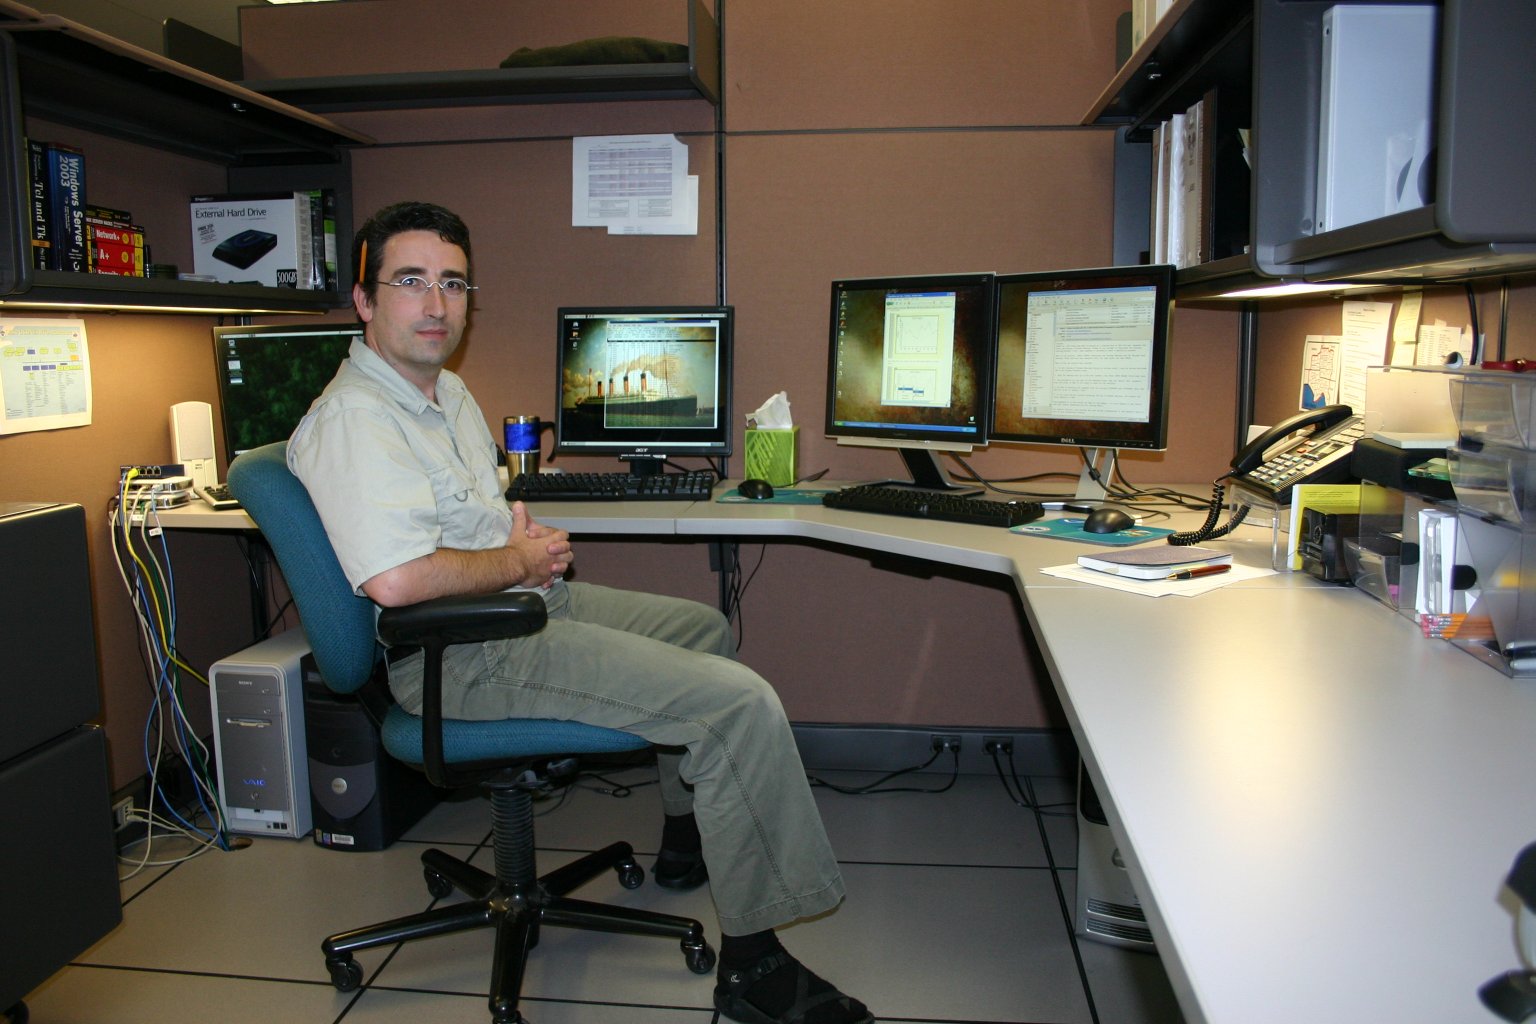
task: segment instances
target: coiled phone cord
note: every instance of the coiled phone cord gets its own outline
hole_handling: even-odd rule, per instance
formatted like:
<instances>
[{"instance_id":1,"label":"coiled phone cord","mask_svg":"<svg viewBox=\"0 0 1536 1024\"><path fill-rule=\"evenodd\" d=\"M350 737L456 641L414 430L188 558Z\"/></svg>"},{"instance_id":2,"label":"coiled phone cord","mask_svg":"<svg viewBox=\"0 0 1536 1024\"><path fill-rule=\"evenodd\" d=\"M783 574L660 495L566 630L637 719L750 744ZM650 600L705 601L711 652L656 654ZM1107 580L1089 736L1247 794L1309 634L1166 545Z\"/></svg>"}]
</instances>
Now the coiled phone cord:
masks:
<instances>
[{"instance_id":1,"label":"coiled phone cord","mask_svg":"<svg viewBox=\"0 0 1536 1024\"><path fill-rule=\"evenodd\" d=\"M1217 539L1227 535L1243 522L1250 508L1247 504L1240 505L1234 512L1229 522L1218 528L1216 524L1222 509L1225 490L1225 485L1219 480L1213 484L1213 493L1205 522L1194 531L1173 534L1167 537L1167 543L1174 545L1193 545L1209 539Z\"/></svg>"}]
</instances>

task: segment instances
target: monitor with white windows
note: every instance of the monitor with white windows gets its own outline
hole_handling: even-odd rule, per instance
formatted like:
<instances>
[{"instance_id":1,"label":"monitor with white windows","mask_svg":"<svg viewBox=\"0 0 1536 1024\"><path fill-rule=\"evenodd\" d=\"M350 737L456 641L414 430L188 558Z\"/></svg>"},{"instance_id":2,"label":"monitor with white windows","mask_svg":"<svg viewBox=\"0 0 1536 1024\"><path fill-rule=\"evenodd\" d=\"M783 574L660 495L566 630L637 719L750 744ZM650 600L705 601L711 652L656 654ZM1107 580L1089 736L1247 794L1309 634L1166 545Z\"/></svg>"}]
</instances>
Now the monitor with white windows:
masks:
<instances>
[{"instance_id":1,"label":"monitor with white windows","mask_svg":"<svg viewBox=\"0 0 1536 1024\"><path fill-rule=\"evenodd\" d=\"M1169 338L1174 269L1166 264L999 275L997 283L997 364L990 439L994 442L1067 446L1082 448L1085 462L1076 497L1101 500L1118 449L1161 450L1167 447Z\"/></svg>"},{"instance_id":2,"label":"monitor with white windows","mask_svg":"<svg viewBox=\"0 0 1536 1024\"><path fill-rule=\"evenodd\" d=\"M955 490L938 461L939 452L965 452L986 443L993 363L993 274L975 273L839 280L832 282L826 432L840 444L888 447L899 451L911 479L886 483L938 490Z\"/></svg>"}]
</instances>

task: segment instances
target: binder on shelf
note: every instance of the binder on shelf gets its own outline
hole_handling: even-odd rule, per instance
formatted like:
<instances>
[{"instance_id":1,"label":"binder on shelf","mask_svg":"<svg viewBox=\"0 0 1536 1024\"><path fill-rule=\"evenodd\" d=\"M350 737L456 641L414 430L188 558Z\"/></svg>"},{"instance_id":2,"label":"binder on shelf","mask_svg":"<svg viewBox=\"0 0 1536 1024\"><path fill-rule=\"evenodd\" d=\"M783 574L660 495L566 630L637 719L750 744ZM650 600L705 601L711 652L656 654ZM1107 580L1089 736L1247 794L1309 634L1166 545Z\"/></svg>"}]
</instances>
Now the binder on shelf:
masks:
<instances>
[{"instance_id":1,"label":"binder on shelf","mask_svg":"<svg viewBox=\"0 0 1536 1024\"><path fill-rule=\"evenodd\" d=\"M1329 231L1426 205L1434 197L1430 194L1433 163L1437 6L1416 4L1336 5L1323 14L1315 224L1316 232Z\"/></svg>"}]
</instances>

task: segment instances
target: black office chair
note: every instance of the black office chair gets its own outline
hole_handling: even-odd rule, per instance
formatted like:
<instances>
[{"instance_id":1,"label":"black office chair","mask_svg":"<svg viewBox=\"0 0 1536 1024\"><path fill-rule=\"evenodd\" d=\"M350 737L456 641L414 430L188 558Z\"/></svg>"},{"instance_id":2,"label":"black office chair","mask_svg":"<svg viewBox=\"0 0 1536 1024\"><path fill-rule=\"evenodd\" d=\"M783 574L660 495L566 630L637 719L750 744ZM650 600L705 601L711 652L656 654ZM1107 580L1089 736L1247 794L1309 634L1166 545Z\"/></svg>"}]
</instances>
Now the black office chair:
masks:
<instances>
[{"instance_id":1,"label":"black office chair","mask_svg":"<svg viewBox=\"0 0 1536 1024\"><path fill-rule=\"evenodd\" d=\"M489 793L492 812L495 871L492 875L434 848L421 854L429 893L441 899L457 888L471 899L390 921L333 935L321 943L332 983L343 993L361 986L364 971L352 956L356 950L477 928L496 928L489 1003L494 1024L524 1024L517 1007L527 955L537 942L541 924L679 938L687 967L702 975L712 970L716 959L697 920L570 899L566 894L611 867L627 889L639 886L645 877L628 843L618 842L541 877L536 876L532 792L542 784L535 768L567 760L573 755L622 752L647 748L646 741L623 732L567 721L528 719L469 721L444 719L441 710L441 659L446 646L529 635L543 628L547 613L538 594L519 592L443 599L381 611L376 634L390 645L425 649L423 715L418 717L391 706L380 730L387 752L421 769L435 785L451 788L476 783ZM285 442L243 453L229 468L229 487L260 528L284 575L321 675L330 690L354 694L382 669L382 649L375 638L374 605L356 595L345 579L306 489L287 467Z\"/></svg>"}]
</instances>

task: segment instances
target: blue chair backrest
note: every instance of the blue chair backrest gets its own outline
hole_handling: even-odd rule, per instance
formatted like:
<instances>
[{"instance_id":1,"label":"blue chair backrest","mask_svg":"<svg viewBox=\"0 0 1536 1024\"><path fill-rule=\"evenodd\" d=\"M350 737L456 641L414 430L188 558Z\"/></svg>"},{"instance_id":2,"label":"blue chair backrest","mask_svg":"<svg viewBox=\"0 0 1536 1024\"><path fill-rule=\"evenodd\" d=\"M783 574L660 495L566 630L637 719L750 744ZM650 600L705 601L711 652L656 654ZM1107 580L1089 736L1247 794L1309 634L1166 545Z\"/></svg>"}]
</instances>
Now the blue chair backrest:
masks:
<instances>
[{"instance_id":1,"label":"blue chair backrest","mask_svg":"<svg viewBox=\"0 0 1536 1024\"><path fill-rule=\"evenodd\" d=\"M330 689L350 694L368 682L381 655L375 632L376 614L372 601L356 595L344 575L307 490L286 466L286 441L251 450L237 457L229 468L228 482L232 492L256 523L274 554L295 602L301 622L323 680Z\"/></svg>"}]
</instances>

